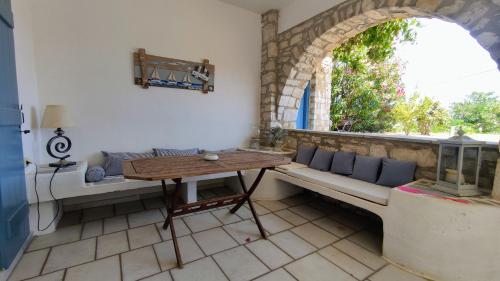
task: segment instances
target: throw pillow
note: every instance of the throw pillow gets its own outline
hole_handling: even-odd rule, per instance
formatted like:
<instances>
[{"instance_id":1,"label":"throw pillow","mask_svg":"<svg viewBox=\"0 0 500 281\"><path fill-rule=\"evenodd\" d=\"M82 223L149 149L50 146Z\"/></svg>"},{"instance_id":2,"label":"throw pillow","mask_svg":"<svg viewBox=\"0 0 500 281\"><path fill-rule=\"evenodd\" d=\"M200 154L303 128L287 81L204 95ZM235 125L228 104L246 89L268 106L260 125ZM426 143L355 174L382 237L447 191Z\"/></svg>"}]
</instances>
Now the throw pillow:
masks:
<instances>
[{"instance_id":1,"label":"throw pillow","mask_svg":"<svg viewBox=\"0 0 500 281\"><path fill-rule=\"evenodd\" d=\"M332 163L330 171L334 173L345 175L351 175L353 170L353 166L355 157L355 153L353 152L346 152L338 151L340 152L335 152Z\"/></svg>"},{"instance_id":2,"label":"throw pillow","mask_svg":"<svg viewBox=\"0 0 500 281\"><path fill-rule=\"evenodd\" d=\"M305 165L309 165L313 157L316 150L316 147L308 145L300 145L298 148L296 159L296 161L294 162L300 163Z\"/></svg>"},{"instance_id":3,"label":"throw pillow","mask_svg":"<svg viewBox=\"0 0 500 281\"><path fill-rule=\"evenodd\" d=\"M384 158L382 164L382 171L380 177L376 184L391 187L396 187L413 181L416 167L416 163L414 162L401 161Z\"/></svg>"},{"instance_id":4,"label":"throw pillow","mask_svg":"<svg viewBox=\"0 0 500 281\"><path fill-rule=\"evenodd\" d=\"M101 151L105 158L104 168L106 177L107 176L123 175L123 169L122 162L125 160L130 160L142 158L149 158L154 157L154 154L150 152L144 153L117 152L116 153Z\"/></svg>"},{"instance_id":5,"label":"throw pillow","mask_svg":"<svg viewBox=\"0 0 500 281\"><path fill-rule=\"evenodd\" d=\"M324 149L318 148L315 152L312 160L311 161L309 166L310 168L322 171L327 171L330 169L333 157L334 157L334 152L325 150Z\"/></svg>"},{"instance_id":6,"label":"throw pillow","mask_svg":"<svg viewBox=\"0 0 500 281\"><path fill-rule=\"evenodd\" d=\"M171 149L157 148L153 148L153 149L155 156L160 156L158 157L165 156L187 156L199 154L199 150L198 148L186 149Z\"/></svg>"},{"instance_id":7,"label":"throw pillow","mask_svg":"<svg viewBox=\"0 0 500 281\"><path fill-rule=\"evenodd\" d=\"M105 171L103 167L99 166L92 166L88 168L85 175L86 182L98 182L103 180L105 176Z\"/></svg>"},{"instance_id":8,"label":"throw pillow","mask_svg":"<svg viewBox=\"0 0 500 281\"><path fill-rule=\"evenodd\" d=\"M372 183L375 183L377 180L382 160L381 158L375 157L359 156L359 155L355 157L355 161L352 175L351 176L352 178L361 180Z\"/></svg>"}]
</instances>

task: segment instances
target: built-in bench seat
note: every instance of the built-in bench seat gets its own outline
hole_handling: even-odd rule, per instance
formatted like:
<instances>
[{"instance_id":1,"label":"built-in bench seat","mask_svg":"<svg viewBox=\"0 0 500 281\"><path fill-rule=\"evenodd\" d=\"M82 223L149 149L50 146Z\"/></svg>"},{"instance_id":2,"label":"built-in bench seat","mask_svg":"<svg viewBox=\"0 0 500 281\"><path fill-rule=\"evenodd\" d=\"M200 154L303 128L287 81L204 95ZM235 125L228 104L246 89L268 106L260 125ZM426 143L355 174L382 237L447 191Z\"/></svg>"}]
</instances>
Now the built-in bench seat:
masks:
<instances>
[{"instance_id":1,"label":"built-in bench seat","mask_svg":"<svg viewBox=\"0 0 500 281\"><path fill-rule=\"evenodd\" d=\"M382 186L351 178L350 177L316 170L307 167L291 169L285 171L288 175L302 179L323 186L363 199L382 205L387 205L390 194L390 188Z\"/></svg>"}]
</instances>

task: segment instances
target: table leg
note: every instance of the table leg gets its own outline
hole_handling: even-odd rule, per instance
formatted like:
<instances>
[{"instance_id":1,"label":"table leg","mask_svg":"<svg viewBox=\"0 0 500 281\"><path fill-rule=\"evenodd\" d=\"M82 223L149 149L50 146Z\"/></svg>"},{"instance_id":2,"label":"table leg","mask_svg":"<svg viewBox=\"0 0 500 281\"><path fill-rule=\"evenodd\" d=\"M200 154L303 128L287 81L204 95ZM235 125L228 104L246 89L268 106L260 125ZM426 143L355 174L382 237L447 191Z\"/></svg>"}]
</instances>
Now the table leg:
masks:
<instances>
[{"instance_id":1,"label":"table leg","mask_svg":"<svg viewBox=\"0 0 500 281\"><path fill-rule=\"evenodd\" d=\"M174 192L170 201L170 203L167 207L167 217L163 225L163 229L167 229L170 224L171 234L175 252L177 261L178 267L182 269L183 268L183 264L180 252L173 222L173 217L180 191L182 187L182 181L180 178L172 180L176 183ZM162 186L166 186L164 180L162 180ZM168 202L166 198L164 199Z\"/></svg>"},{"instance_id":2,"label":"table leg","mask_svg":"<svg viewBox=\"0 0 500 281\"><path fill-rule=\"evenodd\" d=\"M266 237L265 231L256 212L254 208L253 203L250 198L250 197L255 190L259 184L266 170L266 168L262 168L259 173L257 177L252 185L248 191L247 188L242 176L241 171L237 171L238 177L242 188L245 195L245 197L230 210L231 213L235 213L245 202L248 202L251 211L257 225L259 229L260 233L263 238L267 238Z\"/></svg>"}]
</instances>

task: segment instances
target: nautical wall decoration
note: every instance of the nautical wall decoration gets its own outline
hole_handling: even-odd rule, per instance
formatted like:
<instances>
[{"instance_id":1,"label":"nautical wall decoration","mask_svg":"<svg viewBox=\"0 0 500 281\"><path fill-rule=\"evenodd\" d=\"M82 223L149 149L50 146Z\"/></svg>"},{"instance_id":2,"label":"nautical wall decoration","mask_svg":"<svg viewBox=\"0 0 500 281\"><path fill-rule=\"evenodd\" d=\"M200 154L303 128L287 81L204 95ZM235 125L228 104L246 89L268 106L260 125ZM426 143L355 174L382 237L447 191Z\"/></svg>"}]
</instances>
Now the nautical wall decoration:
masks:
<instances>
[{"instance_id":1,"label":"nautical wall decoration","mask_svg":"<svg viewBox=\"0 0 500 281\"><path fill-rule=\"evenodd\" d=\"M214 65L209 64L209 60L205 59L200 63L150 55L146 54L145 49L141 48L134 55L134 70L135 84L140 85L144 88L149 88L149 86L184 89L194 90L198 90L206 93L214 91L214 73L215 69Z\"/></svg>"}]
</instances>

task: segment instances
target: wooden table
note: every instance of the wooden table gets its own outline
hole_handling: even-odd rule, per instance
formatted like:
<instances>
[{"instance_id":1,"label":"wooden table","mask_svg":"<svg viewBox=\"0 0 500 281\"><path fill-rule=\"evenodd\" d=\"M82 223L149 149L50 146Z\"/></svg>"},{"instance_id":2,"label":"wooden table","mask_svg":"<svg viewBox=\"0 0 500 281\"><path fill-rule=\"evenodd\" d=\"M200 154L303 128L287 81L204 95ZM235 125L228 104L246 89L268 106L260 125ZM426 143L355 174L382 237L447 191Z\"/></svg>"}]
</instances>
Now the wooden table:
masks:
<instances>
[{"instance_id":1,"label":"wooden table","mask_svg":"<svg viewBox=\"0 0 500 281\"><path fill-rule=\"evenodd\" d=\"M229 212L234 213L247 201L260 233L264 239L266 237L265 232L255 210L250 197L257 187L267 169L273 169L277 166L282 165L289 164L290 160L282 156L266 154L257 152L242 151L221 153L218 161L210 161L204 160L202 155L173 157L159 157L143 159L124 161L123 166L124 178L151 181L161 180L163 189L163 193L168 214L164 224L162 228L166 229L170 226L177 262L179 268L183 267L182 259L180 253L173 222L173 217L209 209L235 204L235 206ZM187 177L219 173L228 172L236 171L243 191L243 194L238 194L210 199L188 204L178 204L183 177ZM261 169L257 177L248 190L245 184L241 172L242 170L259 169ZM176 183L173 195L168 201L165 180L172 179Z\"/></svg>"}]
</instances>

